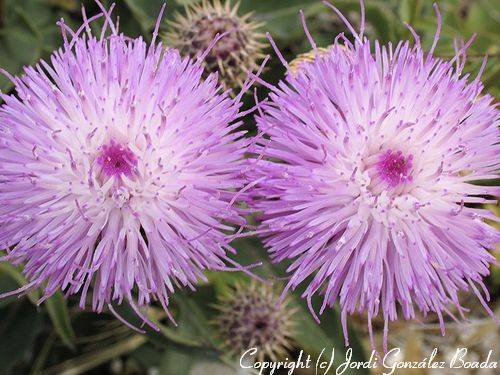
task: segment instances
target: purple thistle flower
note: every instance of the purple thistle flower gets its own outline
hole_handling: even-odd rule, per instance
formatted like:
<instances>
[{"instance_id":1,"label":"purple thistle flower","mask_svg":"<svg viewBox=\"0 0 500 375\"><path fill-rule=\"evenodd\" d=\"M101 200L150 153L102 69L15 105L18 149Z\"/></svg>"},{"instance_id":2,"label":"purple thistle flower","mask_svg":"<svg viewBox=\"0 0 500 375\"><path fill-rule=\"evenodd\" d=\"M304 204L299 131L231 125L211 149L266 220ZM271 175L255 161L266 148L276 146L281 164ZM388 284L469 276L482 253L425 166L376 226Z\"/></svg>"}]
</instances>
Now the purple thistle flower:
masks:
<instances>
[{"instance_id":1,"label":"purple thistle flower","mask_svg":"<svg viewBox=\"0 0 500 375\"><path fill-rule=\"evenodd\" d=\"M243 226L245 221L240 210L233 205L244 182L241 171L247 141L238 130L242 94L251 84L247 81L241 93L233 99L226 92L222 93L216 74L202 80L202 61L208 50L196 60L180 57L178 51L155 43L163 7L149 47L141 38L132 39L120 34L108 11L98 2L103 13L88 19L83 8L84 24L75 33L61 21L65 47L53 53L50 60L25 69L23 76L13 77L3 71L15 84L16 95L1 95L4 102L0 109L0 249L7 249L1 260L18 264L22 263L30 284L2 296L21 293L40 286L45 287L44 300L60 288L68 295L80 294L80 306L84 309L88 292L92 288L92 309L99 312L106 306L116 315L110 302L126 300L146 322L138 307L157 299L166 310L175 285L193 288L205 270L245 270L226 255L234 251L229 245L234 224ZM89 23L100 17L106 18L101 38L91 35Z\"/></svg>"},{"instance_id":2,"label":"purple thistle flower","mask_svg":"<svg viewBox=\"0 0 500 375\"><path fill-rule=\"evenodd\" d=\"M458 295L460 290L472 290L487 310L488 293L482 280L494 258L488 251L499 239L499 233L484 222L484 218L499 221L493 215L475 205L492 201L486 196L499 194L498 187L475 185L472 181L496 178L500 160L499 113L490 95L481 94L482 86L479 76L472 80L462 74L467 48L473 40L462 45L450 62L432 56L439 37L441 19L436 5L439 26L431 50L425 54L413 29L409 27L417 41L412 48L409 42L399 42L396 46L373 44L363 36L363 21L358 34L335 7L355 37L354 45L341 34L327 51L319 51L305 28L314 50L318 51L315 60L304 62L275 87L259 79L272 92L256 119L261 135L252 150L258 157L250 161L249 174L255 183L251 205L261 213L262 226L259 230L274 261L294 260L288 270L291 276L285 291L305 282L309 283L303 294L316 318L310 301L314 294L322 293L324 298L320 313L338 301L347 346L347 315L358 311L367 313L370 336L373 344L371 319L381 314L385 320L384 345L386 350L388 322L398 318L413 319L417 311L438 314L444 335L443 312L452 315L447 306L454 305L464 318ZM485 299L478 290L477 285L483 288ZM275 48L284 65L289 65Z\"/></svg>"}]
</instances>

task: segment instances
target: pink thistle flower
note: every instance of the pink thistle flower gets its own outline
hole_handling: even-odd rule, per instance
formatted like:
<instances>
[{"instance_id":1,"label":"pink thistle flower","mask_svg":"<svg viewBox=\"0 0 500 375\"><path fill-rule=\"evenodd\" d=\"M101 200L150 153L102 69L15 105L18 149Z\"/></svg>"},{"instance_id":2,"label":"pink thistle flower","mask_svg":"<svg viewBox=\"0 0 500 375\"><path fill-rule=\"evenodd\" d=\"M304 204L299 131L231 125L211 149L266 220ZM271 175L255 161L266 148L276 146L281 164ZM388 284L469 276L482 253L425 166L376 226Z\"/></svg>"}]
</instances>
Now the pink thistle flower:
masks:
<instances>
[{"instance_id":1,"label":"pink thistle flower","mask_svg":"<svg viewBox=\"0 0 500 375\"><path fill-rule=\"evenodd\" d=\"M275 87L259 79L272 92L256 118L261 135L252 150L258 157L250 161L249 174L255 183L251 205L262 214L261 234L274 261L294 260L288 270L291 274L286 290L308 282L303 297L310 303L315 294L322 293L324 297L320 313L338 301L347 346L347 314L367 312L370 336L373 345L371 319L381 314L385 321L383 348L387 349L388 322L399 318L414 319L417 311L438 314L444 335L443 313L451 314L448 305L455 305L462 317L465 310L459 303L458 292L471 289L491 314L486 302L489 298L483 280L495 258L486 250L499 241L499 233L484 222L485 218L496 220L488 211L475 205L492 201L488 196L499 194L499 187L479 186L470 182L496 178L500 161L499 114L491 96L481 93L480 73L474 80L462 74L467 48L472 40L462 46L450 62L433 56L441 25L441 18L436 5L439 25L432 48L427 54L423 51L416 33L409 27L416 39L415 45L402 41L395 46L372 43L363 36L363 21L358 34L337 9L356 39L353 44L340 34L328 51L319 51L306 28L306 32L317 55L313 61L304 62ZM275 48L284 65L289 65ZM486 297L479 292L477 285L481 286Z\"/></svg>"},{"instance_id":2,"label":"pink thistle flower","mask_svg":"<svg viewBox=\"0 0 500 375\"><path fill-rule=\"evenodd\" d=\"M65 46L51 55L50 63L42 61L34 67L27 67L22 77L13 77L3 71L15 84L16 95L1 95L4 102L0 109L0 249L7 249L1 260L18 264L22 263L30 284L2 296L25 292L41 285L45 291L43 300L61 288L67 295L80 294L80 307L85 308L88 291L92 289L92 309L99 312L106 306L113 312L112 301L127 301L146 322L138 307L157 299L166 310L175 285L192 288L199 279L204 280L203 270L245 270L226 255L234 251L229 245L234 224L243 226L245 221L240 210L233 205L244 182L241 170L247 141L239 130L241 97L251 83L248 79L241 93L233 99L226 92L222 93L216 74L203 79L202 55L195 60L180 57L178 51L155 43L163 7L149 46L140 38L130 39L119 32L108 11L98 2L102 13L88 19L83 8L84 24L75 32L60 21ZM89 23L100 17L106 20L99 39L91 34Z\"/></svg>"}]
</instances>

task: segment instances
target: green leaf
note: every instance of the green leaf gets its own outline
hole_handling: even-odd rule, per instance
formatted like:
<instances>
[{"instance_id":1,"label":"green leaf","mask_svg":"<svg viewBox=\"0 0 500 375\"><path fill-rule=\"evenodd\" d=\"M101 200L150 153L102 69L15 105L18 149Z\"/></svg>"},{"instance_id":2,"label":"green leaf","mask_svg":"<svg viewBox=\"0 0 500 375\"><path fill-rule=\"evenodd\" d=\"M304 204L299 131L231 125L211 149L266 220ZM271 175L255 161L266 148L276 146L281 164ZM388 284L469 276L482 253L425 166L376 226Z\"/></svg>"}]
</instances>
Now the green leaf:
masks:
<instances>
[{"instance_id":1,"label":"green leaf","mask_svg":"<svg viewBox=\"0 0 500 375\"><path fill-rule=\"evenodd\" d=\"M11 291L17 289L19 286L17 282L10 277L3 273L0 273L0 293L3 293ZM0 299L0 309L18 300L17 296L13 296L7 297Z\"/></svg>"},{"instance_id":2,"label":"green leaf","mask_svg":"<svg viewBox=\"0 0 500 375\"><path fill-rule=\"evenodd\" d=\"M158 16L160 10L165 0L125 0L124 1L130 9L133 16L139 23L144 34L148 34L153 26Z\"/></svg>"},{"instance_id":3,"label":"green leaf","mask_svg":"<svg viewBox=\"0 0 500 375\"><path fill-rule=\"evenodd\" d=\"M162 357L159 368L159 375L165 375L188 374L194 362L193 361L192 355L190 352L181 350L176 348L168 348Z\"/></svg>"},{"instance_id":4,"label":"green leaf","mask_svg":"<svg viewBox=\"0 0 500 375\"><path fill-rule=\"evenodd\" d=\"M45 341L36 355L36 358L34 358L33 365L30 372L30 375L35 375L40 373L44 366L49 356L54 344L56 337L55 333L51 332Z\"/></svg>"},{"instance_id":5,"label":"green leaf","mask_svg":"<svg viewBox=\"0 0 500 375\"><path fill-rule=\"evenodd\" d=\"M409 23L410 25L414 23L415 20L418 16L421 6L421 0L402 0L399 4L399 15L402 21Z\"/></svg>"},{"instance_id":6,"label":"green leaf","mask_svg":"<svg viewBox=\"0 0 500 375\"><path fill-rule=\"evenodd\" d=\"M217 346L213 329L210 323L210 318L209 303L207 299L213 303L216 299L212 298L206 298L209 294L213 295L213 291L210 291L208 287L200 287L197 291L188 295L185 293L179 292L175 297L175 302L179 307L179 320L177 329L183 331L192 336L197 338L202 345L212 347Z\"/></svg>"},{"instance_id":7,"label":"green leaf","mask_svg":"<svg viewBox=\"0 0 500 375\"><path fill-rule=\"evenodd\" d=\"M66 301L61 292L56 292L49 298L44 302L55 329L57 333L67 347L74 350L74 345L75 335L71 323Z\"/></svg>"},{"instance_id":8,"label":"green leaf","mask_svg":"<svg viewBox=\"0 0 500 375\"><path fill-rule=\"evenodd\" d=\"M302 307L295 316L298 321L294 337L298 345L304 349L305 353L319 356L322 352L322 361L330 362L330 356L334 348L334 359L332 362L332 368L337 368L341 363L345 362L347 349L345 346L342 330L340 323L340 316L336 310L331 310L325 313L321 318L321 324L318 324L312 317L304 301L296 296L296 303ZM349 330L349 340L352 351L352 361L365 361L364 351L357 338L356 334L353 330ZM347 369L343 374L368 374L367 369ZM320 305L318 297L313 304L316 311Z\"/></svg>"},{"instance_id":9,"label":"green leaf","mask_svg":"<svg viewBox=\"0 0 500 375\"><path fill-rule=\"evenodd\" d=\"M36 26L45 25L58 19L57 17L43 1L37 0L25 0L21 1L17 0L4 0L5 21L5 25L9 26L18 25L20 21L19 16L20 11L26 14L29 19L29 22L33 22Z\"/></svg>"},{"instance_id":10,"label":"green leaf","mask_svg":"<svg viewBox=\"0 0 500 375\"><path fill-rule=\"evenodd\" d=\"M160 361L159 372L160 375L195 374L199 374L202 368L206 374L235 374L239 368L236 364L222 360L215 351L172 346L166 349Z\"/></svg>"},{"instance_id":11,"label":"green leaf","mask_svg":"<svg viewBox=\"0 0 500 375\"><path fill-rule=\"evenodd\" d=\"M168 325L162 324L154 315L160 315L158 309L150 308L150 314L148 314L148 318L154 323L158 326L162 335L169 340L174 343L182 345L196 347L200 347L202 343L197 336L178 327L172 327ZM170 321L166 324L172 324Z\"/></svg>"},{"instance_id":12,"label":"green leaf","mask_svg":"<svg viewBox=\"0 0 500 375\"><path fill-rule=\"evenodd\" d=\"M24 65L28 65L34 63L40 56L40 50L37 39L31 32L26 29L17 27L8 28L4 28L0 29L0 66L13 75L19 74L21 72ZM12 87L12 83L7 78L0 74L0 90L7 91Z\"/></svg>"},{"instance_id":13,"label":"green leaf","mask_svg":"<svg viewBox=\"0 0 500 375\"><path fill-rule=\"evenodd\" d=\"M143 335L133 335L105 348L100 348L91 352L70 359L46 370L45 373L52 374L82 374L104 364L113 359L129 353L135 350L141 346L147 341L147 337Z\"/></svg>"},{"instance_id":14,"label":"green leaf","mask_svg":"<svg viewBox=\"0 0 500 375\"><path fill-rule=\"evenodd\" d=\"M26 285L28 282L24 276L19 268L12 265L8 263L0 263L0 274L5 276L16 282L19 287ZM31 290L27 295L30 300L35 305L40 297L40 294L38 290ZM2 290L2 292L6 292L10 290Z\"/></svg>"},{"instance_id":15,"label":"green leaf","mask_svg":"<svg viewBox=\"0 0 500 375\"><path fill-rule=\"evenodd\" d=\"M140 319L128 304L124 303L122 304L113 306L117 313L133 326L142 328L146 333L149 340L159 345L166 345L174 344L189 347L203 347L206 342L197 327L193 327L190 322L184 322L184 313L175 319L179 326L174 326L174 324L165 318L165 312L160 308L151 306L145 311L150 321L157 325L160 331L158 332L147 325L143 325ZM176 295L173 299L177 299ZM172 305L176 305L175 301Z\"/></svg>"},{"instance_id":16,"label":"green leaf","mask_svg":"<svg viewBox=\"0 0 500 375\"><path fill-rule=\"evenodd\" d=\"M130 353L130 358L137 362L138 365L143 368L145 373L147 369L159 366L164 353L164 348L151 342L147 342Z\"/></svg>"}]
</instances>

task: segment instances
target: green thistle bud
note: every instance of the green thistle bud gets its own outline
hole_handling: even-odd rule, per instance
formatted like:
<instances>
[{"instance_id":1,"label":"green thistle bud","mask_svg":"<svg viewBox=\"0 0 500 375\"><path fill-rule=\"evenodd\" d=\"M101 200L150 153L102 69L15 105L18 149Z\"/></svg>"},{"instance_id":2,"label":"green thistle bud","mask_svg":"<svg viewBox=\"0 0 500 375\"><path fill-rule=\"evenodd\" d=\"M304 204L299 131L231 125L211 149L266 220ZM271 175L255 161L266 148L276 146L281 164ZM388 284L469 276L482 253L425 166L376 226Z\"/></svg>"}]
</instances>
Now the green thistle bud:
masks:
<instances>
[{"instance_id":1,"label":"green thistle bud","mask_svg":"<svg viewBox=\"0 0 500 375\"><path fill-rule=\"evenodd\" d=\"M292 336L294 328L294 316L296 309L290 306L290 301L286 299L279 304L279 296L275 294L271 286L253 281L249 284L237 284L225 295L219 298L216 308L220 312L215 322L223 342L223 346L234 354L239 354L251 348L258 347L257 357L260 362L267 357L274 361L285 356L292 347Z\"/></svg>"},{"instance_id":2,"label":"green thistle bud","mask_svg":"<svg viewBox=\"0 0 500 375\"><path fill-rule=\"evenodd\" d=\"M260 42L264 36L256 31L262 25L250 21L251 14L247 14L242 17L238 16L239 2L233 8L229 0L222 4L220 0L214 0L213 3L203 0L202 2L186 7L185 16L177 13L174 20L171 24L171 30L163 36L168 46L179 49L182 54L193 57L207 49L217 34L229 33L214 46L204 61L206 73L218 72L221 81L226 89L240 87L242 86L248 72L258 68L258 61L263 57L262 50L264 44Z\"/></svg>"}]
</instances>

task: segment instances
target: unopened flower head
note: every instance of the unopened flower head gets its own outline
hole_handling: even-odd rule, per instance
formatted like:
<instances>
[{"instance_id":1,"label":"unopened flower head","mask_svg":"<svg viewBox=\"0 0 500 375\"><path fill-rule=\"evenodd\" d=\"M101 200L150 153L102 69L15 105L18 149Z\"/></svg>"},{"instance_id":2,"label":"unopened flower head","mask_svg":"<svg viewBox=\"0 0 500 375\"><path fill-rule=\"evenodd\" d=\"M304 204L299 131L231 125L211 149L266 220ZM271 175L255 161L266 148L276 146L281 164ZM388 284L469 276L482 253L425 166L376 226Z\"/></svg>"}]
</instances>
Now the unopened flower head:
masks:
<instances>
[{"instance_id":1,"label":"unopened flower head","mask_svg":"<svg viewBox=\"0 0 500 375\"><path fill-rule=\"evenodd\" d=\"M279 294L274 293L273 286L253 281L249 284L236 284L227 294L220 296L217 307L219 314L215 322L225 348L238 355L252 348L258 348L257 357L261 362L266 356L272 360L278 360L283 357L292 346L292 340L295 324L294 316L296 309L291 306L289 300L280 301Z\"/></svg>"},{"instance_id":2,"label":"unopened flower head","mask_svg":"<svg viewBox=\"0 0 500 375\"><path fill-rule=\"evenodd\" d=\"M271 90L270 103L262 103L263 111L257 116L260 138L253 150L257 156L249 165L249 175L254 184L254 197L250 204L263 215L261 232L274 261L294 260L288 271L292 273L287 289L308 281L303 297L310 301L315 294L322 293L324 298L320 313L338 300L347 343L347 315L358 311L367 313L371 336L371 318L382 314L386 324L401 315L406 319L414 318L417 310L438 315L444 333L443 314L448 313L448 304L455 305L461 315L465 311L458 299L459 290L472 290L488 311L483 280L495 258L488 252L499 239L499 233L484 222L485 217L496 221L492 213L477 206L487 202L500 191L497 187L479 185L472 182L496 178L500 160L499 113L490 94L482 94L481 78L462 74L469 42L458 46L456 56L449 62L433 56L442 21L436 7L439 26L431 50L425 54L414 30L415 44L403 41L393 46L370 41L363 36L363 22L359 33L345 20L355 39L353 44L341 34L327 53L318 53L315 59L301 64L297 73L291 74L277 87L261 82ZM306 28L313 49L318 49ZM283 63L289 65L277 51Z\"/></svg>"},{"instance_id":3,"label":"unopened flower head","mask_svg":"<svg viewBox=\"0 0 500 375\"><path fill-rule=\"evenodd\" d=\"M240 96L233 99L221 93L215 74L202 79L203 68L201 62L181 57L178 51L155 43L159 20L150 46L140 38L132 39L120 34L110 15L99 3L103 12L89 19L75 33L61 21L65 41L64 47L52 54L50 61L26 68L23 76L12 78L17 94L1 96L5 103L0 107L0 247L8 252L1 260L22 264L30 283L16 292L23 292L42 285L46 298L60 288L68 295L80 293L83 308L90 288L93 310L100 311L113 302L128 301L139 315L138 306L158 299L166 310L175 285L192 287L203 275L204 270L224 270L227 262L239 267L227 257L232 225L244 225L245 221L235 206L238 192L244 183L240 171L247 141L242 138L239 119ZM105 18L103 33L100 38L92 35L89 24L99 18Z\"/></svg>"},{"instance_id":4,"label":"unopened flower head","mask_svg":"<svg viewBox=\"0 0 500 375\"><path fill-rule=\"evenodd\" d=\"M300 54L293 59L289 64L289 72L287 73L295 74L300 70L301 65L313 62L316 58L318 56L325 53L328 53L328 48L319 47L314 50L304 53Z\"/></svg>"},{"instance_id":5,"label":"unopened flower head","mask_svg":"<svg viewBox=\"0 0 500 375\"><path fill-rule=\"evenodd\" d=\"M248 72L257 68L257 62L263 57L262 50L263 45L260 41L263 36L257 32L259 25L250 20L251 14L243 16L238 15L239 2L232 8L230 0L222 4L220 0L209 1L204 0L186 8L186 15L177 14L175 19L172 23L172 30L165 37L167 44L179 49L182 55L195 56L207 49L209 45L217 34L224 36L208 55L204 62L207 73L218 72L221 80L227 89L242 86Z\"/></svg>"}]
</instances>

